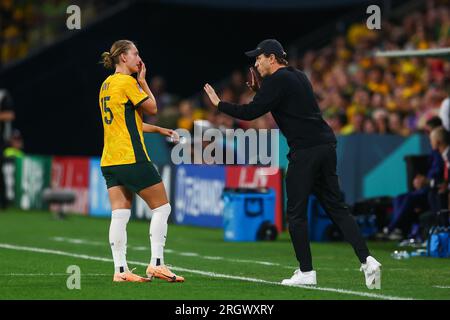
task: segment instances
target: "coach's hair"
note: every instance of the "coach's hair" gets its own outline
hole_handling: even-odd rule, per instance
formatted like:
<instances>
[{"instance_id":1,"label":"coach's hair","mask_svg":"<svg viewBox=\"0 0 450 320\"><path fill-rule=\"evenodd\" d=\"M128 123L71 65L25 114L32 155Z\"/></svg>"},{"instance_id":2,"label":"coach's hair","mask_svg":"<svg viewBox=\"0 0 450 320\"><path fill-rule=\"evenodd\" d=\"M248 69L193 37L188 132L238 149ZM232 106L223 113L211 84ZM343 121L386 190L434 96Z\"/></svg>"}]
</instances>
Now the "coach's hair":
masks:
<instances>
[{"instance_id":1,"label":"coach's hair","mask_svg":"<svg viewBox=\"0 0 450 320\"><path fill-rule=\"evenodd\" d=\"M114 68L116 64L120 63L119 62L119 57L122 53L126 53L134 44L132 41L128 40L119 40L115 42L114 43L109 52L103 52L101 56L103 60L99 63L102 63L105 68L110 69Z\"/></svg>"},{"instance_id":2,"label":"coach's hair","mask_svg":"<svg viewBox=\"0 0 450 320\"><path fill-rule=\"evenodd\" d=\"M275 54L274 56L278 64L287 66L288 65L288 61L284 58L276 56ZM265 56L268 57L271 55L269 54L264 53Z\"/></svg>"}]
</instances>

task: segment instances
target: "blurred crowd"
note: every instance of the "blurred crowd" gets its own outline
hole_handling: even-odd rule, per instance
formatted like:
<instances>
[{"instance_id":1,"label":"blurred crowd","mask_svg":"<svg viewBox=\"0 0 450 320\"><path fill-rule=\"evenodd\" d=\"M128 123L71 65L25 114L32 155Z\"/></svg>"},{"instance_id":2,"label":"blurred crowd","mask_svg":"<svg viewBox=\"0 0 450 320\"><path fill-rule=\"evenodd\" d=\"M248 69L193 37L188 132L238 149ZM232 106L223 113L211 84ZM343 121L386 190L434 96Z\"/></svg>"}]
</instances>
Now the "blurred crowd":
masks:
<instances>
[{"instance_id":1,"label":"blurred crowd","mask_svg":"<svg viewBox=\"0 0 450 320\"><path fill-rule=\"evenodd\" d=\"M52 42L67 31L66 22L68 16L67 12L67 7L73 4L78 6L82 9L81 23L84 24L90 21L102 10L108 5L108 1L78 0L71 1L67 0L0 0L0 67L8 63L18 59L24 57L33 50L41 46Z\"/></svg>"},{"instance_id":2,"label":"blurred crowd","mask_svg":"<svg viewBox=\"0 0 450 320\"><path fill-rule=\"evenodd\" d=\"M354 24L348 27L344 34L337 35L329 45L317 50L310 50L300 56L288 56L290 65L297 67L305 72L311 81L325 119L337 134L344 135L360 133L395 134L405 136L425 129L427 120L438 115L441 104L449 94L445 89L444 83L450 76L450 60L431 58L392 59L371 57L370 53L379 50L424 49L450 47L450 1L425 1L423 10L410 12L398 21L390 20L382 20L381 30L369 30L365 24ZM157 77L157 96L162 97L159 106L161 111L158 120L161 124L176 128L192 129L195 119L208 119L215 127L240 128L275 128L276 125L270 113L252 121L239 121L217 112L202 92L197 98L179 101L172 95L165 91L162 78ZM221 99L238 103L250 102L254 95L246 86L248 75L246 71L234 70L228 79L220 86L219 95Z\"/></svg>"},{"instance_id":3,"label":"blurred crowd","mask_svg":"<svg viewBox=\"0 0 450 320\"><path fill-rule=\"evenodd\" d=\"M427 0L421 10L410 12L397 20L382 20L381 30L369 30L364 23L350 25L343 34L337 35L326 47L308 51L299 56L289 55L293 50L288 51L289 64L305 72L311 81L325 119L337 134L368 133L408 135L414 132L423 130L427 120L439 114L441 103L448 95L444 87L445 80L450 77L450 61L436 58L414 58L408 59L374 58L369 54L376 50L421 49L450 47L450 0ZM66 31L67 7L73 3L82 7L82 24L88 22L112 2L108 0L97 1L87 0L70 1L66 0L0 0L0 66L24 56L41 45L50 43ZM192 131L194 120L207 119L213 126L225 128L277 128L270 113L252 121L239 121L218 112L201 91L193 98L181 100L175 95L168 92L164 79L156 75L151 81L151 88L157 98L160 112L157 118L145 119L150 122L173 128L184 128ZM252 100L254 93L247 88L248 70L235 70L218 88L221 99L242 104Z\"/></svg>"}]
</instances>

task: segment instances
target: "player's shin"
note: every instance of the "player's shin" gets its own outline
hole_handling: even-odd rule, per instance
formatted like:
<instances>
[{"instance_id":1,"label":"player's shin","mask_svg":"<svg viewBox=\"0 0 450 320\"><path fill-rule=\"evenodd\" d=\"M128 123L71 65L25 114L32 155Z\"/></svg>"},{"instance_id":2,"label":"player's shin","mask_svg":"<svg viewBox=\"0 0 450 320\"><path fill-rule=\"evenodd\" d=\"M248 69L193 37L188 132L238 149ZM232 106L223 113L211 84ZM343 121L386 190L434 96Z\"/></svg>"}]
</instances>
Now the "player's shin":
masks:
<instances>
[{"instance_id":1,"label":"player's shin","mask_svg":"<svg viewBox=\"0 0 450 320\"><path fill-rule=\"evenodd\" d=\"M164 265L164 248L166 240L168 226L167 222L171 211L171 207L169 203L166 204L152 210L153 212L152 219L150 225L150 232L151 254L151 258L150 265L156 266L159 265Z\"/></svg>"},{"instance_id":2,"label":"player's shin","mask_svg":"<svg viewBox=\"0 0 450 320\"><path fill-rule=\"evenodd\" d=\"M127 235L126 229L131 213L131 209L117 209L112 211L112 215L110 227L109 232L109 240L112 252L114 263L115 273L120 273L128 270L126 259L126 255Z\"/></svg>"}]
</instances>

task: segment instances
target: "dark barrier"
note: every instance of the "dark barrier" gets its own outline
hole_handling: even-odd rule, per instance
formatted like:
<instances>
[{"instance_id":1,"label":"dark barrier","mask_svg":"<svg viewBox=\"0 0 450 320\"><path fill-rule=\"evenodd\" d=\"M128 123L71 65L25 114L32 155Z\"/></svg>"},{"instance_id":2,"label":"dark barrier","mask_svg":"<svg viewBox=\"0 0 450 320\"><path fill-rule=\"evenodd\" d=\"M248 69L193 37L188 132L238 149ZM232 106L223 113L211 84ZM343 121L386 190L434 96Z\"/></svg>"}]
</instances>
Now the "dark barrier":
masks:
<instances>
[{"instance_id":1,"label":"dark barrier","mask_svg":"<svg viewBox=\"0 0 450 320\"><path fill-rule=\"evenodd\" d=\"M350 204L369 198L384 196L395 196L408 191L408 185L407 164L405 160L405 156L418 155L426 155L430 153L431 149L427 135L416 134L409 137L405 137L393 135L382 135L357 134L346 136L337 136L337 170L340 180L340 184L345 196L345 201ZM280 136L280 167L287 168L287 161L286 156L288 149L285 138Z\"/></svg>"}]
</instances>

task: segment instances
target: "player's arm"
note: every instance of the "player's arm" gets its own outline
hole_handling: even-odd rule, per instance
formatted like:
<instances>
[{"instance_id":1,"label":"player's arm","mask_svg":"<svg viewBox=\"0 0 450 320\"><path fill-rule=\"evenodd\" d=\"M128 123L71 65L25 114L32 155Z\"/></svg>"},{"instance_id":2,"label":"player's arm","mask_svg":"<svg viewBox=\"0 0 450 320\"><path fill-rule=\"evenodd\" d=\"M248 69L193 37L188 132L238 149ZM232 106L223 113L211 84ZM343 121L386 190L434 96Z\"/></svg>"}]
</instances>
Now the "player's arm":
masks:
<instances>
[{"instance_id":1,"label":"player's arm","mask_svg":"<svg viewBox=\"0 0 450 320\"><path fill-rule=\"evenodd\" d=\"M146 114L153 115L157 114L157 107L156 100L149 87L145 78L146 74L146 68L144 63L142 61L140 71L139 69L137 80L139 84L143 90L148 96L148 97L149 98L142 102L141 106L143 110Z\"/></svg>"},{"instance_id":2,"label":"player's arm","mask_svg":"<svg viewBox=\"0 0 450 320\"><path fill-rule=\"evenodd\" d=\"M143 123L143 132L146 133L159 133L159 131L160 127L154 125L146 124L148 123Z\"/></svg>"},{"instance_id":3,"label":"player's arm","mask_svg":"<svg viewBox=\"0 0 450 320\"><path fill-rule=\"evenodd\" d=\"M158 133L162 135L170 137L176 142L179 140L179 136L177 132L175 130L164 128L157 126L145 123L143 123L143 132L146 133Z\"/></svg>"},{"instance_id":4,"label":"player's arm","mask_svg":"<svg viewBox=\"0 0 450 320\"><path fill-rule=\"evenodd\" d=\"M15 113L13 110L12 105L12 101L11 97L7 91L3 106L0 111L0 121L3 122L7 122L15 120Z\"/></svg>"},{"instance_id":5,"label":"player's arm","mask_svg":"<svg viewBox=\"0 0 450 320\"><path fill-rule=\"evenodd\" d=\"M204 90L208 95L212 103L222 112L235 118L243 120L253 120L272 110L277 105L280 98L280 84L263 82L260 90L256 94L252 102L242 105L221 101L212 87L208 84L204 85Z\"/></svg>"},{"instance_id":6,"label":"player's arm","mask_svg":"<svg viewBox=\"0 0 450 320\"><path fill-rule=\"evenodd\" d=\"M0 111L0 121L13 121L15 119L15 115L13 111Z\"/></svg>"}]
</instances>

